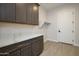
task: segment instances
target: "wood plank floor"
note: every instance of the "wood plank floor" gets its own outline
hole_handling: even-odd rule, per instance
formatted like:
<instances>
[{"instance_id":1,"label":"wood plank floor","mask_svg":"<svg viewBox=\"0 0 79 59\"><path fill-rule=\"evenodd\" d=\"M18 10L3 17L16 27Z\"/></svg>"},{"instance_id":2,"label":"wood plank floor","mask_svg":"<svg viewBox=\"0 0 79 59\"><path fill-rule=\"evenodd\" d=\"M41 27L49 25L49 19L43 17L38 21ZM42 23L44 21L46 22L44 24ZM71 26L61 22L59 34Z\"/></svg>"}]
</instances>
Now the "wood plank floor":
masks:
<instances>
[{"instance_id":1,"label":"wood plank floor","mask_svg":"<svg viewBox=\"0 0 79 59\"><path fill-rule=\"evenodd\" d=\"M46 43L45 41L43 53L39 56L79 56L79 47L74 46L72 45L61 43L48 41Z\"/></svg>"}]
</instances>

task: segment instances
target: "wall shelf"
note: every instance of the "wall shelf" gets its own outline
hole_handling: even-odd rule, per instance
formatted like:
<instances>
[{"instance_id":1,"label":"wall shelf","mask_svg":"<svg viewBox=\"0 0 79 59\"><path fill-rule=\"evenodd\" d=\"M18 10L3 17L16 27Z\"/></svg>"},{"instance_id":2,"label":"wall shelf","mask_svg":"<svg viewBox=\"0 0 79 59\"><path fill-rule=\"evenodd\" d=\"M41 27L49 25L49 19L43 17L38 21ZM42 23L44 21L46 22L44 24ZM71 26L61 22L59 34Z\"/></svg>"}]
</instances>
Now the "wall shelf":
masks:
<instances>
[{"instance_id":1,"label":"wall shelf","mask_svg":"<svg viewBox=\"0 0 79 59\"><path fill-rule=\"evenodd\" d=\"M46 21L40 26L40 28L47 27L51 24L50 22Z\"/></svg>"}]
</instances>

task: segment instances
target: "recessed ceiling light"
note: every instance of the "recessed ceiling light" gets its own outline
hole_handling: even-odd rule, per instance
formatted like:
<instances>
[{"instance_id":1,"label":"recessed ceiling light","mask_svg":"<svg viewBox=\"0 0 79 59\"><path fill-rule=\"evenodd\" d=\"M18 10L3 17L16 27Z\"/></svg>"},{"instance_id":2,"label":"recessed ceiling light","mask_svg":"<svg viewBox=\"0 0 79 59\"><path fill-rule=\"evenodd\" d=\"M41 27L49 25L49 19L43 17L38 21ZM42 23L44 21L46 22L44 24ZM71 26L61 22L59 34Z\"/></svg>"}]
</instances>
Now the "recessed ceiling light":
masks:
<instances>
[{"instance_id":1,"label":"recessed ceiling light","mask_svg":"<svg viewBox=\"0 0 79 59\"><path fill-rule=\"evenodd\" d=\"M36 11L38 9L37 6L33 6L33 10Z\"/></svg>"}]
</instances>

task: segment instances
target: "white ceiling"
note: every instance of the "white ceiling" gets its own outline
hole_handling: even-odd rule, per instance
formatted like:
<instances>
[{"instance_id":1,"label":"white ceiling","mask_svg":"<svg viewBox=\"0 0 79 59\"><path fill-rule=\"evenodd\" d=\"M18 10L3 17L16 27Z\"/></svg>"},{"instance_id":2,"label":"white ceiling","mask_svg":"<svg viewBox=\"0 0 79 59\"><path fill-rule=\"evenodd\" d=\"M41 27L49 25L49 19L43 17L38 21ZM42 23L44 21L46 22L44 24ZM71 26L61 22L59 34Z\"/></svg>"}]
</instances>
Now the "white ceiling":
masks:
<instances>
[{"instance_id":1,"label":"white ceiling","mask_svg":"<svg viewBox=\"0 0 79 59\"><path fill-rule=\"evenodd\" d=\"M41 6L47 10L48 11L56 7L63 5L65 3L40 3L40 7Z\"/></svg>"}]
</instances>

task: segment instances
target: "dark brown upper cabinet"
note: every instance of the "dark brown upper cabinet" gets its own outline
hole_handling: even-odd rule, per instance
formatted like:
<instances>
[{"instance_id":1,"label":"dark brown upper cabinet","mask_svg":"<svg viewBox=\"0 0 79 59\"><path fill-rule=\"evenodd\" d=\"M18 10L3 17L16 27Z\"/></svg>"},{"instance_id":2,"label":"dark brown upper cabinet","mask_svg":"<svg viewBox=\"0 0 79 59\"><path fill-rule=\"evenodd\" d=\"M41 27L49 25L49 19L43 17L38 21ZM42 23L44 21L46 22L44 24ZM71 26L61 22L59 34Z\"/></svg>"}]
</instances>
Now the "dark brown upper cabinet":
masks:
<instances>
[{"instance_id":1,"label":"dark brown upper cabinet","mask_svg":"<svg viewBox=\"0 0 79 59\"><path fill-rule=\"evenodd\" d=\"M26 9L26 16L27 22L25 23L30 24L36 25L39 24L39 16L38 18L39 14L39 6L36 4L30 3L32 4L27 4Z\"/></svg>"},{"instance_id":2,"label":"dark brown upper cabinet","mask_svg":"<svg viewBox=\"0 0 79 59\"><path fill-rule=\"evenodd\" d=\"M26 4L22 3L17 3L16 6L16 23L26 23L27 19L25 18L27 17L26 14Z\"/></svg>"},{"instance_id":3,"label":"dark brown upper cabinet","mask_svg":"<svg viewBox=\"0 0 79 59\"><path fill-rule=\"evenodd\" d=\"M35 3L1 3L0 6L0 21L9 22L20 23L34 25L38 25L39 23L39 4Z\"/></svg>"},{"instance_id":4,"label":"dark brown upper cabinet","mask_svg":"<svg viewBox=\"0 0 79 59\"><path fill-rule=\"evenodd\" d=\"M15 18L16 20L15 15L15 4L9 3L0 3L0 21L11 22L15 22Z\"/></svg>"}]
</instances>

